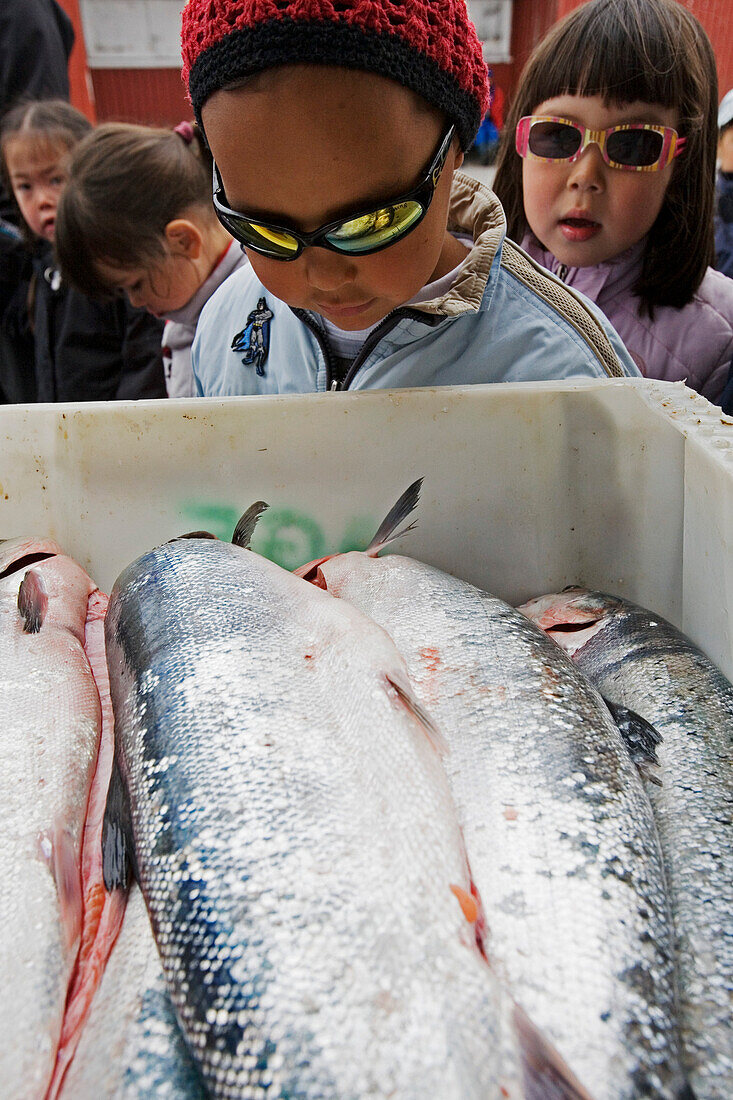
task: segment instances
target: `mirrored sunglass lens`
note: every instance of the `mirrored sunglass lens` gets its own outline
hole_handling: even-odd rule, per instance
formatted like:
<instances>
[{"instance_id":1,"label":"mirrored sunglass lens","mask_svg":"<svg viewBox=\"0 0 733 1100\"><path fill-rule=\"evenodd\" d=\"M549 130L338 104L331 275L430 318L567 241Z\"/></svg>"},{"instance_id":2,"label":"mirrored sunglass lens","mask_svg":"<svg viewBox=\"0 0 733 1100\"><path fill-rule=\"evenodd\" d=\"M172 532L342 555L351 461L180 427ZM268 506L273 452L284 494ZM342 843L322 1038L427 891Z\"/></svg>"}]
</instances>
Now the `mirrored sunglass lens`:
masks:
<instances>
[{"instance_id":1,"label":"mirrored sunglass lens","mask_svg":"<svg viewBox=\"0 0 733 1100\"><path fill-rule=\"evenodd\" d=\"M341 252L356 253L372 250L381 247L403 235L413 227L423 214L423 206L413 199L403 203L379 209L357 218L344 222L335 230L328 234L327 240Z\"/></svg>"},{"instance_id":2,"label":"mirrored sunglass lens","mask_svg":"<svg viewBox=\"0 0 733 1100\"><path fill-rule=\"evenodd\" d=\"M241 225L248 228L247 237L253 246L269 250L278 255L288 255L295 254L298 249L298 242L293 236L285 231L272 228L248 221L242 220Z\"/></svg>"},{"instance_id":3,"label":"mirrored sunglass lens","mask_svg":"<svg viewBox=\"0 0 733 1100\"><path fill-rule=\"evenodd\" d=\"M258 224L240 216L228 215L222 219L225 226L240 243L254 248L278 257L287 257L296 255L298 250L298 243L295 238L285 231L275 229Z\"/></svg>"},{"instance_id":4,"label":"mirrored sunglass lens","mask_svg":"<svg viewBox=\"0 0 733 1100\"><path fill-rule=\"evenodd\" d=\"M664 139L662 134L651 130L632 129L616 131L610 135L606 143L606 153L611 160L623 165L631 167L647 167L653 164L658 160L661 153Z\"/></svg>"},{"instance_id":5,"label":"mirrored sunglass lens","mask_svg":"<svg viewBox=\"0 0 733 1100\"><path fill-rule=\"evenodd\" d=\"M529 150L536 156L548 159L565 159L574 155L580 147L581 141L581 132L570 124L545 121L534 123L531 127L529 137Z\"/></svg>"}]
</instances>

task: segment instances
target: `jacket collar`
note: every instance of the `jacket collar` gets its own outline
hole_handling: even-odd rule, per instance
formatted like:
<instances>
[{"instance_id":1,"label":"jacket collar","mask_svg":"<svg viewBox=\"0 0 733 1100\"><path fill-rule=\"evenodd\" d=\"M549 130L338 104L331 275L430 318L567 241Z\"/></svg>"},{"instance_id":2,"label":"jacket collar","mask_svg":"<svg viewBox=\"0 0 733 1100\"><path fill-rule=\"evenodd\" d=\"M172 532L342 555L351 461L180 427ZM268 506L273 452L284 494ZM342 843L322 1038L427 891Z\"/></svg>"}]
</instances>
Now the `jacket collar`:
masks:
<instances>
[{"instance_id":1,"label":"jacket collar","mask_svg":"<svg viewBox=\"0 0 733 1100\"><path fill-rule=\"evenodd\" d=\"M242 252L233 240L208 277L189 301L179 309L166 314L166 321L195 328L202 310L207 301L226 278L235 270L242 260Z\"/></svg>"},{"instance_id":2,"label":"jacket collar","mask_svg":"<svg viewBox=\"0 0 733 1100\"><path fill-rule=\"evenodd\" d=\"M478 311L487 306L486 291L494 287L489 285L492 266L499 255L506 228L504 212L499 201L493 193L476 180L460 172L455 172L453 180L448 220L448 231L470 235L475 244L456 280L449 290L441 297L417 304L413 308L421 312L451 316Z\"/></svg>"},{"instance_id":3,"label":"jacket collar","mask_svg":"<svg viewBox=\"0 0 733 1100\"><path fill-rule=\"evenodd\" d=\"M600 264L583 267L565 268L551 252L547 251L532 233L528 231L521 242L522 248L535 260L562 280L566 285L570 286L584 294L596 303L601 295L607 296L626 291L635 284L640 272L645 244L645 238L617 256Z\"/></svg>"}]
</instances>

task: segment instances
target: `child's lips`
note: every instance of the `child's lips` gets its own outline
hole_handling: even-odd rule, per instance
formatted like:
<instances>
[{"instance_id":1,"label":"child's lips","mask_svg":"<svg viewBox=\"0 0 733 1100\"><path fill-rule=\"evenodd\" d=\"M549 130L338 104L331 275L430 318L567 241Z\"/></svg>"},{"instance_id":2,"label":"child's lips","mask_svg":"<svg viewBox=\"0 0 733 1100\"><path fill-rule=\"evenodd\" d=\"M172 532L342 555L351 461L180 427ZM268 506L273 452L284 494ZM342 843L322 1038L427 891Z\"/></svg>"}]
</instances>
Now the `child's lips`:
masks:
<instances>
[{"instance_id":1,"label":"child's lips","mask_svg":"<svg viewBox=\"0 0 733 1100\"><path fill-rule=\"evenodd\" d=\"M559 220L560 229L565 239L571 242L584 242L590 239L598 233L602 228L601 224L586 217L578 216L569 216Z\"/></svg>"}]
</instances>

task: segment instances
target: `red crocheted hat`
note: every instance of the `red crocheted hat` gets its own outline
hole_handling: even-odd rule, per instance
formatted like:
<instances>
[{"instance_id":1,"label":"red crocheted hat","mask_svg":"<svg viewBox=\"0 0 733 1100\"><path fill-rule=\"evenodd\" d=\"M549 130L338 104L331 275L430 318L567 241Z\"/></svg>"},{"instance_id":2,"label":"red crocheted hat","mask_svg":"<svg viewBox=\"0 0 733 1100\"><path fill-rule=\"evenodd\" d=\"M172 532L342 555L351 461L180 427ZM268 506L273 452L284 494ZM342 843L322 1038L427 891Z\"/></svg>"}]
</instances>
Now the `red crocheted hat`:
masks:
<instances>
[{"instance_id":1,"label":"red crocheted hat","mask_svg":"<svg viewBox=\"0 0 733 1100\"><path fill-rule=\"evenodd\" d=\"M445 113L455 124L463 149L469 148L489 105L487 70L475 29L468 17L465 0L189 0L182 12L183 78L188 84L190 98L199 123L201 107L212 93L237 79L278 65L295 63L304 59L312 63L367 70L388 77L409 88Z\"/></svg>"}]
</instances>

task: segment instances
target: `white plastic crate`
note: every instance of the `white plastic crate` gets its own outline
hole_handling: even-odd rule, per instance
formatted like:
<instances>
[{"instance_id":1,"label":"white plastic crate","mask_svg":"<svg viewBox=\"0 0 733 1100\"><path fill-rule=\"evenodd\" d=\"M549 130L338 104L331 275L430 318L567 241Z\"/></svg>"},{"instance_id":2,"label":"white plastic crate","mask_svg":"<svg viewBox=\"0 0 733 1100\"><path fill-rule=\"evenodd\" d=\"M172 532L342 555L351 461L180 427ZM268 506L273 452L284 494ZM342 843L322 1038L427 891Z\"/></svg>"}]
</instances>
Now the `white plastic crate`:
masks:
<instances>
[{"instance_id":1,"label":"white plastic crate","mask_svg":"<svg viewBox=\"0 0 733 1100\"><path fill-rule=\"evenodd\" d=\"M253 547L291 568L320 554L364 545L398 495L415 477L425 477L417 528L394 547L464 577L514 603L574 582L605 589L645 604L683 629L733 679L733 420L681 384L618 380L177 401L0 407L0 537L38 533L54 537L108 592L121 569L146 549L176 535L202 527L228 539L240 513L258 498L270 504L255 533Z\"/></svg>"}]
</instances>

